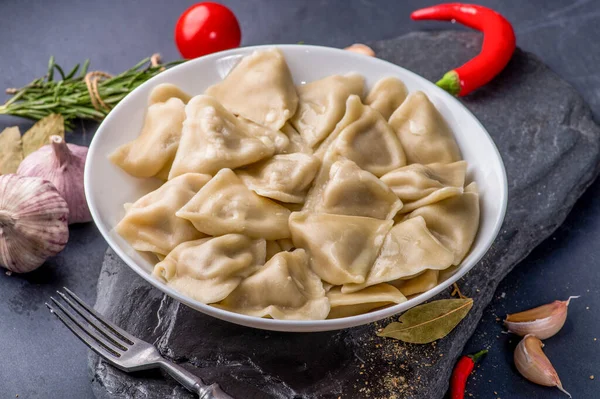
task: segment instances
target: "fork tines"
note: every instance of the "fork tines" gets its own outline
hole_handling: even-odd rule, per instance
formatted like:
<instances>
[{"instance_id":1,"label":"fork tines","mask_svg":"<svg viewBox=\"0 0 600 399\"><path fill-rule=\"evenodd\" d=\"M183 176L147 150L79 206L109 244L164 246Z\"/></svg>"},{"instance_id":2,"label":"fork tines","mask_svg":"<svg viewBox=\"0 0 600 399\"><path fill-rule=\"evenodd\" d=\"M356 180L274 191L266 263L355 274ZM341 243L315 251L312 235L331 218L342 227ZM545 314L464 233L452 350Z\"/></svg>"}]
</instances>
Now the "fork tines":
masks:
<instances>
[{"instance_id":1,"label":"fork tines","mask_svg":"<svg viewBox=\"0 0 600 399\"><path fill-rule=\"evenodd\" d=\"M58 291L57 292L67 306L62 303L53 297L50 298L53 304L45 303L51 313L55 315L82 341L91 349L100 355L108 358L113 357L119 358L134 344L137 339L104 318L67 288L63 287L65 293Z\"/></svg>"}]
</instances>

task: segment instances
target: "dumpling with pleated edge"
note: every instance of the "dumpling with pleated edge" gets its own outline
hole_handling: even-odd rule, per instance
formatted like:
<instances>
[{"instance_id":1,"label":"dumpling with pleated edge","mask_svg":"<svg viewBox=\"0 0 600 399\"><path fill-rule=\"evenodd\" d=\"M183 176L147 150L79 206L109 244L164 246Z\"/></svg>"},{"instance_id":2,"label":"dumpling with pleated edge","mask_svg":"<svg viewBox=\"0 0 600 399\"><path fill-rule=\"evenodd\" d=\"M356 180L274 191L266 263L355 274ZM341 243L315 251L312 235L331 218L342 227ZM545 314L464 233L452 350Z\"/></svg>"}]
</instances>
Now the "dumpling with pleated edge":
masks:
<instances>
[{"instance_id":1,"label":"dumpling with pleated edge","mask_svg":"<svg viewBox=\"0 0 600 399\"><path fill-rule=\"evenodd\" d=\"M344 116L347 97L353 94L361 96L364 89L364 77L354 73L343 75L334 75L296 87L299 98L298 110L290 120L291 124L295 127L309 147L313 148L326 138L334 129L336 125Z\"/></svg>"},{"instance_id":2,"label":"dumpling with pleated edge","mask_svg":"<svg viewBox=\"0 0 600 399\"><path fill-rule=\"evenodd\" d=\"M148 100L148 105L152 105L156 103L166 102L169 98L179 98L186 105L192 97L192 96L182 90L176 85L168 83L162 83L154 87L151 91Z\"/></svg>"},{"instance_id":3,"label":"dumpling with pleated edge","mask_svg":"<svg viewBox=\"0 0 600 399\"><path fill-rule=\"evenodd\" d=\"M406 301L406 298L398 289L391 285L383 283L366 288L360 291L346 294L341 292L340 287L334 287L329 290L327 294L331 308L328 319L332 319L353 316L366 313L386 306L402 303Z\"/></svg>"},{"instance_id":4,"label":"dumpling with pleated edge","mask_svg":"<svg viewBox=\"0 0 600 399\"><path fill-rule=\"evenodd\" d=\"M352 95L346 101L346 111L342 120L336 125L335 129L320 146L314 154L323 160L327 155L335 157L342 156L353 161L360 167L379 177L388 172L405 165L406 160L402 146L395 132L379 112L363 104L358 96Z\"/></svg>"},{"instance_id":5,"label":"dumpling with pleated edge","mask_svg":"<svg viewBox=\"0 0 600 399\"><path fill-rule=\"evenodd\" d=\"M206 234L215 236L231 233L238 233L247 235L254 238L264 238L268 240L275 240L290 237L288 222L290 211L286 208L258 195L246 187L237 175L231 169L222 169L185 205L177 212L176 216L190 221L200 231Z\"/></svg>"},{"instance_id":6,"label":"dumpling with pleated edge","mask_svg":"<svg viewBox=\"0 0 600 399\"><path fill-rule=\"evenodd\" d=\"M172 163L179 146L185 114L185 104L178 98L170 98L165 102L161 102L149 105L140 134L136 139L117 148L109 157L111 161L132 176L143 178L155 176L164 169L168 169Z\"/></svg>"},{"instance_id":7,"label":"dumpling with pleated edge","mask_svg":"<svg viewBox=\"0 0 600 399\"><path fill-rule=\"evenodd\" d=\"M169 175L169 179L188 172L205 173L213 175L223 168L235 168L253 163L271 156L275 153L275 144L272 138L276 133L287 139L282 133L273 131L261 126L237 118L223 107L214 97L203 95L193 97L185 108L186 119L184 120L180 146L177 152Z\"/></svg>"},{"instance_id":8,"label":"dumpling with pleated edge","mask_svg":"<svg viewBox=\"0 0 600 399\"><path fill-rule=\"evenodd\" d=\"M379 253L364 282L359 284L345 284L342 289L343 293L355 292L383 282L388 282L417 275L427 269L441 270L450 267L454 260L454 253L443 245L427 228L425 221L422 217L415 217L395 225L387 235Z\"/></svg>"},{"instance_id":9,"label":"dumpling with pleated edge","mask_svg":"<svg viewBox=\"0 0 600 399\"><path fill-rule=\"evenodd\" d=\"M295 153L301 153L312 154L313 152L312 148L306 143L298 131L288 122L279 130L287 136L289 143L280 153L286 154Z\"/></svg>"},{"instance_id":10,"label":"dumpling with pleated edge","mask_svg":"<svg viewBox=\"0 0 600 399\"><path fill-rule=\"evenodd\" d=\"M318 276L310 269L306 252L302 249L297 249L292 252L282 252L277 254L252 275L244 279L238 287L221 302L213 306L235 312L257 317L269 317L274 319L293 320L322 320L326 318L330 310L329 301L325 294L322 282Z\"/></svg>"},{"instance_id":11,"label":"dumpling with pleated edge","mask_svg":"<svg viewBox=\"0 0 600 399\"><path fill-rule=\"evenodd\" d=\"M298 104L298 98L289 68L281 51L277 49L271 49L260 51L256 51L242 59L221 82L209 87L205 93L216 98L230 111L247 119L275 130L279 130L296 111Z\"/></svg>"},{"instance_id":12,"label":"dumpling with pleated edge","mask_svg":"<svg viewBox=\"0 0 600 399\"><path fill-rule=\"evenodd\" d=\"M389 119L389 123L397 134L404 149L408 164L418 163L422 164L441 163L449 163L461 160L460 150L449 126L435 106L423 92L418 91L410 94L398 109L392 115Z\"/></svg>"},{"instance_id":13,"label":"dumpling with pleated edge","mask_svg":"<svg viewBox=\"0 0 600 399\"><path fill-rule=\"evenodd\" d=\"M422 206L437 202L449 197L462 194L465 181L467 164L464 160L452 163L436 163L427 165L415 164L408 165L390 172L381 177L381 180L392 189L392 190L404 204L399 213L408 213Z\"/></svg>"},{"instance_id":14,"label":"dumpling with pleated edge","mask_svg":"<svg viewBox=\"0 0 600 399\"><path fill-rule=\"evenodd\" d=\"M418 208L407 216L409 218L422 217L425 221L427 227L432 233L443 245L454 253L453 265L459 264L469 251L478 231L480 215L479 198L478 189L476 183L470 183L464 190L463 194L454 196L438 202Z\"/></svg>"},{"instance_id":15,"label":"dumpling with pleated edge","mask_svg":"<svg viewBox=\"0 0 600 399\"><path fill-rule=\"evenodd\" d=\"M258 270L265 262L265 239L254 240L246 236L238 234L228 234L218 237L212 237L183 243L179 245L162 261L155 265L153 275L160 280L181 293L194 299L207 304L218 302L226 298L242 281L246 277Z\"/></svg>"},{"instance_id":16,"label":"dumpling with pleated edge","mask_svg":"<svg viewBox=\"0 0 600 399\"><path fill-rule=\"evenodd\" d=\"M274 153L276 154L285 153L290 148L292 144L286 133L280 130L274 130L258 124L248 119L238 116L238 119L242 121L248 131L252 136L270 140L273 144L275 149Z\"/></svg>"},{"instance_id":17,"label":"dumpling with pleated edge","mask_svg":"<svg viewBox=\"0 0 600 399\"><path fill-rule=\"evenodd\" d=\"M262 196L289 203L302 203L311 184L319 169L320 163L319 159L309 154L299 153L294 153L290 154L282 154L276 155L269 159L250 165L246 168L237 170L236 173L249 188Z\"/></svg>"},{"instance_id":18,"label":"dumpling with pleated edge","mask_svg":"<svg viewBox=\"0 0 600 399\"><path fill-rule=\"evenodd\" d=\"M382 181L368 171L363 170L350 160L339 160L332 164L327 175L327 180L323 182L317 180L303 210L316 212L355 216L361 216L382 219L392 219L403 205L399 198Z\"/></svg>"},{"instance_id":19,"label":"dumpling with pleated edge","mask_svg":"<svg viewBox=\"0 0 600 399\"><path fill-rule=\"evenodd\" d=\"M407 297L425 292L435 287L438 283L440 271L429 269L418 275L408 279L401 279L389 282L389 283L399 289L401 293Z\"/></svg>"},{"instance_id":20,"label":"dumpling with pleated edge","mask_svg":"<svg viewBox=\"0 0 600 399\"><path fill-rule=\"evenodd\" d=\"M127 204L125 217L115 226L115 231L122 237L131 244L133 248L139 251L146 251L166 255L180 243L205 237L206 235L200 232L187 220L176 217L175 213L191 199L212 177L204 174L187 173L167 182L156 190L149 193L139 199L133 204Z\"/></svg>"},{"instance_id":21,"label":"dumpling with pleated edge","mask_svg":"<svg viewBox=\"0 0 600 399\"><path fill-rule=\"evenodd\" d=\"M301 212L295 212L290 215L289 224L293 243L296 248L303 248L309 253L312 270L326 282L336 285L351 283L363 283L377 255L387 233L392 226L393 221L363 217Z\"/></svg>"},{"instance_id":22,"label":"dumpling with pleated edge","mask_svg":"<svg viewBox=\"0 0 600 399\"><path fill-rule=\"evenodd\" d=\"M408 90L402 81L394 77L387 77L379 80L369 92L365 100L365 104L376 110L386 119L387 121L392 114L402 103L406 98L408 94Z\"/></svg>"}]
</instances>

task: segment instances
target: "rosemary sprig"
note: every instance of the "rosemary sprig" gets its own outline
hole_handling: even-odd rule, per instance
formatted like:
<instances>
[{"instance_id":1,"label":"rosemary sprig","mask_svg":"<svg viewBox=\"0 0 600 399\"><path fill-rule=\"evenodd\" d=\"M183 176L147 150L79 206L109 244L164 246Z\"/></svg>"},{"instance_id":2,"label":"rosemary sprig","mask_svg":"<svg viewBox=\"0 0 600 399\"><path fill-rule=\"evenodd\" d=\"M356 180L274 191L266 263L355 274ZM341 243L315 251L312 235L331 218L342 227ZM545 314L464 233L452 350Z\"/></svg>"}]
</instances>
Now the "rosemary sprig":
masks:
<instances>
[{"instance_id":1,"label":"rosemary sprig","mask_svg":"<svg viewBox=\"0 0 600 399\"><path fill-rule=\"evenodd\" d=\"M83 65L77 64L68 73L55 62L54 55L49 60L47 75L36 79L21 89L7 89L7 94L13 95L4 105L0 105L0 114L7 114L37 120L54 113L63 115L66 129L73 129L73 121L78 118L101 121L113 107L135 88L165 69L185 61L181 60L159 65L152 65L150 57L144 59L131 68L115 76L97 81L97 94L109 108L94 106L85 78L90 64L89 59L84 61ZM59 80L54 79L59 76Z\"/></svg>"}]
</instances>

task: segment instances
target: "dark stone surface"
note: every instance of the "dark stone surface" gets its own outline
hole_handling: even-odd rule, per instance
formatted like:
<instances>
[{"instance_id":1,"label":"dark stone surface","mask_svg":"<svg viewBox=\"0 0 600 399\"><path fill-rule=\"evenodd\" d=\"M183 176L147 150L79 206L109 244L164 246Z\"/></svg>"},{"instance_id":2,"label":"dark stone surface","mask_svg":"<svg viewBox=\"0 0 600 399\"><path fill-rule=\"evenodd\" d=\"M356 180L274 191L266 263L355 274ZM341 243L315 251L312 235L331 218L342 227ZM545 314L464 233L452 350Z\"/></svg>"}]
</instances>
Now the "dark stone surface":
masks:
<instances>
[{"instance_id":1,"label":"dark stone surface","mask_svg":"<svg viewBox=\"0 0 600 399\"><path fill-rule=\"evenodd\" d=\"M600 157L600 128L591 120L591 113L575 90L546 67L534 56L518 50L506 70L490 85L463 101L485 125L500 149L507 169L509 184L509 202L507 215L499 237L487 255L460 283L463 292L475 299L474 307L467 318L448 337L430 345L411 345L377 337L374 331L392 320L341 331L312 334L275 333L241 327L205 316L166 297L139 278L109 250L99 279L97 308L134 334L155 343L164 355L187 366L209 382L218 381L226 391L239 398L287 397L372 397L441 398L446 391L451 368L472 333L498 285L508 272L538 244L559 226L576 200L597 174ZM480 35L468 32L439 32L435 33L414 33L395 39L372 43L378 56L404 66L430 79L472 57L480 46ZM94 393L100 398L134 397L143 390L147 398L172 398L185 396L173 381L157 376L129 376L107 366L95 356L90 356Z\"/></svg>"},{"instance_id":2,"label":"dark stone surface","mask_svg":"<svg viewBox=\"0 0 600 399\"><path fill-rule=\"evenodd\" d=\"M475 398L563 398L558 392L528 383L517 374L511 360L511 337L499 334L501 328L495 318L508 312L533 306L573 294L584 294L582 300L572 305L566 326L557 337L548 341L546 349L567 388L578 398L597 397L600 363L600 341L593 340L600 328L600 269L596 266L600 260L600 201L600 184L597 180L554 236L544 242L503 281L466 351L471 352L490 345L490 354L467 386ZM0 101L4 100L1 89L22 85L45 73L48 57L53 53L61 65L68 67L91 57L93 68L114 73L124 70L142 58L159 51L167 61L177 58L177 51L173 45L173 26L179 14L196 0L151 1L143 0L85 2L78 0L43 1L39 0L0 1ZM89 302L93 301L106 244L92 224L71 227L71 239L65 251L32 274L8 277L0 272L0 398L15 398L93 398L87 370L87 352L84 346L50 315L43 304L55 290L67 285ZM391 38L413 31L427 29L462 29L458 26L440 22L413 22L408 19L409 12L425 4L420 0L255 0L222 0L238 15L243 31L243 45L299 42L341 47L354 43ZM598 118L600 114L600 40L600 2L592 0L478 0L479 4L494 8L506 16L514 26L519 46L537 55L554 71L578 90ZM79 125L68 137L69 142L89 144L96 126ZM18 124L25 130L31 123L22 119L0 116L0 128ZM417 56L419 52L404 55L405 60Z\"/></svg>"}]
</instances>

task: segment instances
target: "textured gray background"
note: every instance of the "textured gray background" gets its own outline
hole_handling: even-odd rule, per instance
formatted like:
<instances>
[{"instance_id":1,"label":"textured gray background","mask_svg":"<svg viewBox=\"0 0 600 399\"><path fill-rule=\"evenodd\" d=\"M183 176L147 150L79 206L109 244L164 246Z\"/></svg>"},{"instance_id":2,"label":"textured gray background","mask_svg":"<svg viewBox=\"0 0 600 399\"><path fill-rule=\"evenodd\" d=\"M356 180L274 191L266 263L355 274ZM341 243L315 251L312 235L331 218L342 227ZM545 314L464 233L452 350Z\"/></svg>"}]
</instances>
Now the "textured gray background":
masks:
<instances>
[{"instance_id":1,"label":"textured gray background","mask_svg":"<svg viewBox=\"0 0 600 399\"><path fill-rule=\"evenodd\" d=\"M600 206L594 200L600 192L600 184L596 182L583 197L562 227L511 274L500 287L470 343L470 351L491 344L491 353L468 388L477 397L550 397L552 392L529 384L516 375L510 361L510 338L501 335L495 316L573 294L585 295L573 308L562 339L550 341L547 347L566 386L579 397L590 397L598 381L588 379L593 374L600 375L598 356L599 341L593 340L600 327L598 289L600 278L596 264L599 256L597 243L600 230ZM91 56L95 68L115 72L120 71L157 50L170 60L177 56L172 40L172 28L178 15L191 2L99 1L0 1L0 87L19 86L44 73L48 57L52 53L66 67ZM63 284L72 287L90 302L95 297L95 284L106 245L92 225L73 227L69 247L37 272L23 277L0 276L0 354L0 397L51 398L66 397L91 398L84 348L47 314L42 301ZM431 2L403 1L225 1L239 17L244 35L243 44L292 43L302 40L312 44L344 46L356 41L369 41L394 37L418 29L448 29L448 23L413 23L408 18L409 11ZM515 25L519 46L535 54L577 89L600 117L600 74L596 68L600 59L600 3L596 1L481 1L503 12ZM89 143L91 125L86 132L78 131L70 140ZM0 117L0 128L21 122L11 118Z\"/></svg>"}]
</instances>

